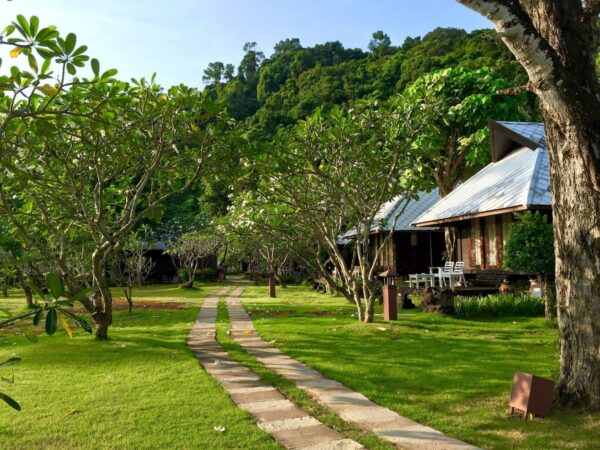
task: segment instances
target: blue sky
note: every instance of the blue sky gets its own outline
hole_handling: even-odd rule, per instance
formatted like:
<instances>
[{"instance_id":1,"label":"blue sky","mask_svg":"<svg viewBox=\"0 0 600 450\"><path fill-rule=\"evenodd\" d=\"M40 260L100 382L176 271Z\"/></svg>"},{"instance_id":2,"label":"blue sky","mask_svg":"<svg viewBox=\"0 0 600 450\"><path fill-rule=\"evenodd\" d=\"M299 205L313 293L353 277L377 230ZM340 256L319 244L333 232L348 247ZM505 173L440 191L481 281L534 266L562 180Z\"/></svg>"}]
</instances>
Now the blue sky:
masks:
<instances>
[{"instance_id":1,"label":"blue sky","mask_svg":"<svg viewBox=\"0 0 600 450\"><path fill-rule=\"evenodd\" d=\"M242 46L246 42L255 40L268 57L276 41L297 36L305 46L339 39L347 47L366 48L372 32L382 29L390 36L394 44L400 44L406 36L420 36L439 26L453 26L469 30L491 26L484 18L451 0L179 0L0 0L0 27L4 27L19 14L39 16L43 25L52 24L58 26L61 33L73 32L77 34L79 43L88 45L90 55L99 58L103 69L118 68L121 78L148 76L157 71L159 82L167 86L180 83L201 87L202 72L209 62L218 60L237 65L243 55Z\"/></svg>"}]
</instances>

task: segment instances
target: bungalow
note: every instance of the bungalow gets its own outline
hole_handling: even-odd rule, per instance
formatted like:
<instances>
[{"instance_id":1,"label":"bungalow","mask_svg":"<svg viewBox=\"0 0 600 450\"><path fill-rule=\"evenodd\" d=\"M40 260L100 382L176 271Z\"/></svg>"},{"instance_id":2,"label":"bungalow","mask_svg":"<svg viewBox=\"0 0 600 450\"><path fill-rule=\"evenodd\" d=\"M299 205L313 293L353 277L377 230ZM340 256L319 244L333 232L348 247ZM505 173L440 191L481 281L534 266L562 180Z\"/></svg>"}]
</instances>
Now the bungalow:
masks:
<instances>
[{"instance_id":1,"label":"bungalow","mask_svg":"<svg viewBox=\"0 0 600 450\"><path fill-rule=\"evenodd\" d=\"M464 261L466 271L473 273L485 271L502 273L503 249L509 236L515 212L530 211L540 211L551 216L551 202L548 158L543 124L535 123L490 121L491 163L463 183L417 218L412 224L417 227L454 227L457 231L457 260Z\"/></svg>"},{"instance_id":2,"label":"bungalow","mask_svg":"<svg viewBox=\"0 0 600 450\"><path fill-rule=\"evenodd\" d=\"M393 227L393 234L382 249L375 263L378 271L391 269L399 275L427 271L429 266L439 266L442 262L445 248L443 231L437 227L423 227L417 228L411 225L414 220L431 207L439 200L439 193L437 189L430 192L420 192L415 199L410 200L407 204L403 197L399 196L384 204L375 218L376 225L372 228L369 253L372 261L376 251L380 246ZM346 242L353 237L353 230L344 235ZM394 218L398 217L394 227Z\"/></svg>"}]
</instances>

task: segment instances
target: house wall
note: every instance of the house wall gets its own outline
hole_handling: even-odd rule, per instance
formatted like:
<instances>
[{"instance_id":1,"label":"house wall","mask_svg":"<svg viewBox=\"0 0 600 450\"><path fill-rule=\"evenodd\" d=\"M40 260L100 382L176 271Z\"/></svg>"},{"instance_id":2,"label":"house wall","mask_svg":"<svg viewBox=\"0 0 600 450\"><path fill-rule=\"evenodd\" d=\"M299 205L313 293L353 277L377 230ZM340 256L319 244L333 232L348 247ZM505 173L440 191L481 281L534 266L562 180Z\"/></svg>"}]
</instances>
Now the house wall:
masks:
<instances>
[{"instance_id":1,"label":"house wall","mask_svg":"<svg viewBox=\"0 0 600 450\"><path fill-rule=\"evenodd\" d=\"M465 261L465 269L501 269L504 252L504 247L510 234L513 217L512 213L503 214L467 220L459 222L456 226L459 238L458 247L458 260Z\"/></svg>"},{"instance_id":2,"label":"house wall","mask_svg":"<svg viewBox=\"0 0 600 450\"><path fill-rule=\"evenodd\" d=\"M445 250L444 235L442 232L419 231L411 232L406 232L395 232L382 249L376 263L378 271L383 271L389 269L393 269L400 275L406 275L412 273L429 272L429 266L440 266L443 262L442 257ZM371 241L370 255L373 256L375 252L375 248L381 244L385 238L385 234L376 234Z\"/></svg>"}]
</instances>

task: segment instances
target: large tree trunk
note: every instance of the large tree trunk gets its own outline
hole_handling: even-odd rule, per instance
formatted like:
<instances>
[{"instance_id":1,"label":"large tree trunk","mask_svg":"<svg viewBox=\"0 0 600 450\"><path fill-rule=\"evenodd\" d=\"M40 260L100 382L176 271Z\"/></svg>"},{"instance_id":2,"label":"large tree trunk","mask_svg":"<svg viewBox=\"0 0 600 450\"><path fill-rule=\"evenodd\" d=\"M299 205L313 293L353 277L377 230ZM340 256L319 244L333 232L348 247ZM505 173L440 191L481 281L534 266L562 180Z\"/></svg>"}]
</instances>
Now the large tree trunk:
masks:
<instances>
[{"instance_id":1,"label":"large tree trunk","mask_svg":"<svg viewBox=\"0 0 600 450\"><path fill-rule=\"evenodd\" d=\"M550 158L556 262L556 285L560 338L560 373L557 385L557 393L564 404L582 406L592 410L600 410L600 92L596 73L595 57L598 46L598 29L597 20L600 4L597 0L582 1L578 0L458 0L462 3L486 15L495 25L506 44L526 70L530 80L528 87L536 93L539 98L546 129L546 139Z\"/></svg>"}]
</instances>

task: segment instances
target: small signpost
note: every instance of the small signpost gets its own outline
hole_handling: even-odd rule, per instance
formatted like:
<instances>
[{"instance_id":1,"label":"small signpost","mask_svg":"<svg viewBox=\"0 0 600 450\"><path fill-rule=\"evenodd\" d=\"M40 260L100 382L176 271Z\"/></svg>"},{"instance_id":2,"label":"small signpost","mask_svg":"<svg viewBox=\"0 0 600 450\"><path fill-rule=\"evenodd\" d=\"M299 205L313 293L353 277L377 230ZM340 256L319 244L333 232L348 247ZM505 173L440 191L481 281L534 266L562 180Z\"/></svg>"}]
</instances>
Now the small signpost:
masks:
<instances>
[{"instance_id":1,"label":"small signpost","mask_svg":"<svg viewBox=\"0 0 600 450\"><path fill-rule=\"evenodd\" d=\"M509 405L511 409L509 414L512 416L516 409L523 412L523 419L527 420L530 414L543 417L549 415L552 407L554 390L554 382L534 375L522 372L515 372L513 378L513 383L510 402Z\"/></svg>"}]
</instances>

